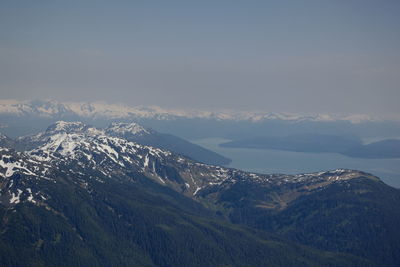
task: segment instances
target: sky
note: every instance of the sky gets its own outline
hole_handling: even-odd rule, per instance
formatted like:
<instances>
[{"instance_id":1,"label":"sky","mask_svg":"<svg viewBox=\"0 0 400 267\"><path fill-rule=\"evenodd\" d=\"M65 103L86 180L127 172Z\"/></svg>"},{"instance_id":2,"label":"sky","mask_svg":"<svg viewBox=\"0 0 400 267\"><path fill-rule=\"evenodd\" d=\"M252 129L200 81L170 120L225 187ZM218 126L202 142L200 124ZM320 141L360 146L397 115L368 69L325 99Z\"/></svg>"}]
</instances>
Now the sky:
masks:
<instances>
[{"instance_id":1,"label":"sky","mask_svg":"<svg viewBox=\"0 0 400 267\"><path fill-rule=\"evenodd\" d=\"M219 0L185 1L86 1L26 1L2 0L0 4L0 99L53 99L63 101L102 101L132 105L156 105L167 108L227 109L301 113L359 113L380 115L400 113L400 1L380 0L251 1Z\"/></svg>"}]
</instances>

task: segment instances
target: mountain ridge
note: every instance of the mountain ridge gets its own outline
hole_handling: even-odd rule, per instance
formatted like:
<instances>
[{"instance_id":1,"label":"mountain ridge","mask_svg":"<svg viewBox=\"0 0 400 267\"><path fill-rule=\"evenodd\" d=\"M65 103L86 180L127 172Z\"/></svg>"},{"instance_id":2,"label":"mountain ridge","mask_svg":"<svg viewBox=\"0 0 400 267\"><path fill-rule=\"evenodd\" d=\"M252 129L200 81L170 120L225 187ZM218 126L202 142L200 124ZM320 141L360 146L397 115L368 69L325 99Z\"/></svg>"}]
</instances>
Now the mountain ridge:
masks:
<instances>
[{"instance_id":1,"label":"mountain ridge","mask_svg":"<svg viewBox=\"0 0 400 267\"><path fill-rule=\"evenodd\" d=\"M98 128L79 122L74 122L58 121L47 128L45 132L41 132L37 134L20 137L16 139L20 149L27 149L23 147L28 143L32 147L36 146L40 140L48 136L59 133L83 133L84 131L88 131L94 135L106 135L123 138L133 142L145 145L163 148L196 160L202 162L210 164L226 165L230 163L230 159L227 158L214 152L175 136L167 134L159 133L149 128L145 127L133 122L125 123L118 122L118 123L113 122L107 128Z\"/></svg>"},{"instance_id":2,"label":"mountain ridge","mask_svg":"<svg viewBox=\"0 0 400 267\"><path fill-rule=\"evenodd\" d=\"M83 168L91 168L97 166L104 176L111 176L121 168L131 166L152 177L161 184L168 182L176 189L178 185L186 187L183 191L188 191L194 196L204 190L217 185L239 181L243 179L249 179L257 183L264 183L269 186L295 183L330 183L341 182L361 176L373 177L371 179L379 179L371 175L352 170L339 169L331 171L293 175L271 174L270 175L245 172L235 169L203 164L165 150L132 142L122 138L107 135L107 130L98 129L79 122L67 122L61 121L48 127L46 131L36 135L19 139L19 142L30 143L30 150L23 154L31 157L35 160L45 164L53 162L60 164L64 162L68 164L74 164ZM178 171L170 176L162 170L157 169L161 165L167 165ZM175 182L179 178L184 178L185 181ZM193 176L197 176L197 181L193 181ZM105 172L104 168L108 169L110 173ZM106 167L105 162L111 166ZM73 162L77 161L77 165Z\"/></svg>"},{"instance_id":3,"label":"mountain ridge","mask_svg":"<svg viewBox=\"0 0 400 267\"><path fill-rule=\"evenodd\" d=\"M168 171L166 176L162 176L168 168L168 157L172 161L205 171L207 166L156 148L147 147L115 137L107 136L81 124L48 127L48 135L39 135L39 146L25 153L6 148L0 148L1 197L0 202L0 252L0 263L10 266L27 266L31 264L45 266L107 266L111 265L128 266L202 266L215 265L252 266L265 264L277 266L374 266L371 262L349 255L320 251L292 243L265 232L233 225L216 218L198 202L185 196L194 196L197 192L188 190L185 195L180 193L181 189L173 185L182 184L175 172ZM191 178L207 181L207 177L199 175ZM209 167L215 171L219 167Z\"/></svg>"},{"instance_id":4,"label":"mountain ridge","mask_svg":"<svg viewBox=\"0 0 400 267\"><path fill-rule=\"evenodd\" d=\"M246 121L259 122L272 120L279 120L296 122L307 121L318 121L322 122L341 121L347 121L353 123L358 123L370 121L377 121L392 120L399 121L400 118L392 117L380 117L362 114L343 115L337 114L325 114L299 115L287 113L274 113L258 111L211 111L193 110L165 109L155 106L130 106L122 104L107 104L103 102L60 102L53 100L27 100L23 101L15 100L0 100L0 114L13 114L18 116L22 115L59 118L71 116L79 116L83 118L97 118L101 117L110 119L141 118L162 120L189 119L210 119L232 121Z\"/></svg>"},{"instance_id":5,"label":"mountain ridge","mask_svg":"<svg viewBox=\"0 0 400 267\"><path fill-rule=\"evenodd\" d=\"M0 204L3 221L2 231L8 235L21 235L6 221L13 220L24 229L30 229L27 225L22 226L18 216L26 216L42 222L51 217L51 230L56 227L52 222L59 221L59 225L65 225L59 237L53 235L45 236L34 234L33 247L42 247L42 242L51 247L55 240L67 236L81 245L90 256L93 247L86 242L98 242L108 247L103 241L97 239L96 235L107 237L110 232L128 244L133 241L132 255L142 255L141 259L163 267L172 264L188 264L192 259L204 266L204 262L185 248L185 241L177 238L182 235L191 240L190 244L206 253L209 244L219 252L211 258L216 262L234 265L227 255L226 249L236 252L236 262L242 262L246 248L251 242L253 265L260 265L260 259L266 260L264 248L277 254L269 254L271 265L366 265L371 264L395 266L400 262L398 242L400 234L396 227L400 221L400 191L384 184L379 178L364 172L344 169L295 175L275 174L258 174L225 167L205 164L159 148L142 145L122 138L108 135L105 131L80 123L58 122L34 138L24 141L33 143L27 152L18 152L10 148L0 148L0 175L2 179ZM315 252L304 253L302 245L311 246L315 249L321 247L330 253L341 253L350 254L368 260L360 264L359 258L334 257L333 261ZM277 232L283 239L279 249L291 248L289 255L284 256L271 242L271 232ZM178 244L189 258L182 259L167 248ZM307 256L300 261L291 261L296 249ZM116 225L125 236L112 231L109 223ZM289 240L301 245L295 249L283 240ZM120 255L111 253L109 259L119 260ZM0 247L11 245L0 238ZM36 215L28 212L27 205L34 208ZM163 244L159 251L152 248L157 244ZM193 235L197 236L199 241L193 241ZM238 246L229 246L227 242ZM140 231L135 231L135 224Z\"/></svg>"}]
</instances>

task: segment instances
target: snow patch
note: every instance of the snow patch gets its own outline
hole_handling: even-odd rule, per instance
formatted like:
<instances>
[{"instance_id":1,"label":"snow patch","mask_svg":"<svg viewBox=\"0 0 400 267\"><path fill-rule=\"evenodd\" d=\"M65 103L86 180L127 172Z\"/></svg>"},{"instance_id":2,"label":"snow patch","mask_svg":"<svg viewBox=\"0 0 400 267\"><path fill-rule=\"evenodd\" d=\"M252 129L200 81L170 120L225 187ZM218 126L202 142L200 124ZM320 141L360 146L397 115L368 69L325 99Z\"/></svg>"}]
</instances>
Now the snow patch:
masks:
<instances>
[{"instance_id":1,"label":"snow patch","mask_svg":"<svg viewBox=\"0 0 400 267\"><path fill-rule=\"evenodd\" d=\"M23 191L19 189L17 189L17 195L13 192L11 195L10 204L16 204L20 203L20 196Z\"/></svg>"}]
</instances>

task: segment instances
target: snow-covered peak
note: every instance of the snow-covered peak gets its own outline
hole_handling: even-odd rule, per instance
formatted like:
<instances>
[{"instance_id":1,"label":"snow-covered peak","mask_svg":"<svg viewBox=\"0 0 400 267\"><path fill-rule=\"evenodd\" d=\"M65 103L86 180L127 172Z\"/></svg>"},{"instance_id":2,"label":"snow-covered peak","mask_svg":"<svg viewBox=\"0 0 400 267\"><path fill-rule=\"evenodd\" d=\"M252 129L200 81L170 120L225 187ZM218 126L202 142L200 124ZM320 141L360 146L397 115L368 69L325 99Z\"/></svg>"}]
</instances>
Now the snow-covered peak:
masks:
<instances>
[{"instance_id":1,"label":"snow-covered peak","mask_svg":"<svg viewBox=\"0 0 400 267\"><path fill-rule=\"evenodd\" d=\"M47 144L50 142L57 142L61 139L73 136L96 136L105 135L104 130L93 127L85 124L81 122L74 122L58 121L51 125L43 132L33 135L24 136L17 138L17 142L28 146L25 148L33 148L39 145Z\"/></svg>"},{"instance_id":2,"label":"snow-covered peak","mask_svg":"<svg viewBox=\"0 0 400 267\"><path fill-rule=\"evenodd\" d=\"M47 128L46 133L61 133L59 132L66 133L71 133L82 132L88 129L90 127L81 122L71 122L61 121L57 121L57 122L51 125Z\"/></svg>"},{"instance_id":3,"label":"snow-covered peak","mask_svg":"<svg viewBox=\"0 0 400 267\"><path fill-rule=\"evenodd\" d=\"M78 130L84 130L82 129L86 126L84 123L80 122L70 122L62 121L58 121L48 127L47 130L48 131L61 131Z\"/></svg>"},{"instance_id":4,"label":"snow-covered peak","mask_svg":"<svg viewBox=\"0 0 400 267\"><path fill-rule=\"evenodd\" d=\"M162 162L173 161L175 157L171 152L160 149L131 142L123 138L108 135L104 131L93 128L88 128L88 130L80 132L55 132L51 134L38 136L35 147L31 150L27 151L28 155L37 160L44 163L53 164L64 169L65 167L77 175L85 176L85 173L92 173L100 180L105 177L112 178L130 177L135 173L145 173L157 181L164 184L168 177L164 175L165 171L161 166Z\"/></svg>"},{"instance_id":5,"label":"snow-covered peak","mask_svg":"<svg viewBox=\"0 0 400 267\"><path fill-rule=\"evenodd\" d=\"M132 154L139 149L145 149L153 151L157 150L160 154L161 150L140 145L119 137L115 137L116 134L109 134L104 130L89 126L81 122L71 122L59 121L49 127L46 131L33 136L29 136L20 138L20 142L30 143L34 148L27 152L38 160L47 161L54 159L62 160L86 158L90 161L93 160L94 154L99 155L105 155L115 161L120 159L119 153L115 152L116 150L124 153L129 150ZM135 123L111 124L109 131L134 133L141 132L148 132L143 128ZM97 157L95 161L99 160L102 157ZM164 152L162 154L168 154L171 152ZM118 161L118 164L123 165L123 163Z\"/></svg>"},{"instance_id":6,"label":"snow-covered peak","mask_svg":"<svg viewBox=\"0 0 400 267\"><path fill-rule=\"evenodd\" d=\"M139 136L146 135L151 133L150 130L145 128L137 123L132 122L130 123L113 123L106 129L106 133L115 135L124 136L132 135Z\"/></svg>"}]
</instances>

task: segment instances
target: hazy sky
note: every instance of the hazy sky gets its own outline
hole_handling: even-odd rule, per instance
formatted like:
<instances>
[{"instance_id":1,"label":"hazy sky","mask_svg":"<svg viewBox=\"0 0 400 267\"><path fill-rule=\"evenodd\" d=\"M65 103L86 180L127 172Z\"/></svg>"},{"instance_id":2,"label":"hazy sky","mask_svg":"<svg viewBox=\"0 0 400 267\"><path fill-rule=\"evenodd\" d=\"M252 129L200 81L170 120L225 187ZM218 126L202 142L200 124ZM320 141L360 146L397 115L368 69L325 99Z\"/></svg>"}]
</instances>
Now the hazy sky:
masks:
<instances>
[{"instance_id":1,"label":"hazy sky","mask_svg":"<svg viewBox=\"0 0 400 267\"><path fill-rule=\"evenodd\" d=\"M370 0L262 1L187 1L85 1L23 1L5 0L0 2L0 98L36 99L47 98L68 101L94 101L121 102L133 105L158 105L163 107L198 108L221 108L295 112L376 113L400 113L400 1Z\"/></svg>"}]
</instances>

